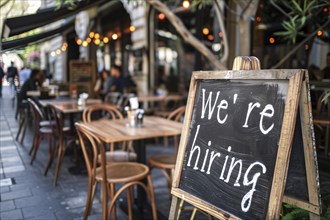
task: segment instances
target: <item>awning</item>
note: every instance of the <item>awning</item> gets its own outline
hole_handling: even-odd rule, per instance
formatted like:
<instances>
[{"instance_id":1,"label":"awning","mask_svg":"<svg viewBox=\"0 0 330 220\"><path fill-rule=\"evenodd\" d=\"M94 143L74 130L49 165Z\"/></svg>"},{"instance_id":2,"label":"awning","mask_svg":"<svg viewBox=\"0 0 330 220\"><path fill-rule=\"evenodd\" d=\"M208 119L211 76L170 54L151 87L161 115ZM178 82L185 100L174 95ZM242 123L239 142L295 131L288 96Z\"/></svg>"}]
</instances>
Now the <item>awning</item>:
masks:
<instances>
[{"instance_id":1,"label":"awning","mask_svg":"<svg viewBox=\"0 0 330 220\"><path fill-rule=\"evenodd\" d=\"M23 33L28 31L51 23L56 21L76 14L81 11L102 3L106 2L108 0L84 0L77 3L76 7L73 9L68 9L68 7L64 6L57 10L56 7L47 8L39 10L34 14L24 16L9 18L5 19L2 32L2 38L5 38Z\"/></svg>"},{"instance_id":2,"label":"awning","mask_svg":"<svg viewBox=\"0 0 330 220\"><path fill-rule=\"evenodd\" d=\"M46 31L30 36L13 40L1 42L1 51L4 52L10 50L17 49L25 47L30 44L44 41L48 40L56 35L60 35L63 32L71 28L74 28L74 17L67 19L67 21L59 27L51 30Z\"/></svg>"}]
</instances>

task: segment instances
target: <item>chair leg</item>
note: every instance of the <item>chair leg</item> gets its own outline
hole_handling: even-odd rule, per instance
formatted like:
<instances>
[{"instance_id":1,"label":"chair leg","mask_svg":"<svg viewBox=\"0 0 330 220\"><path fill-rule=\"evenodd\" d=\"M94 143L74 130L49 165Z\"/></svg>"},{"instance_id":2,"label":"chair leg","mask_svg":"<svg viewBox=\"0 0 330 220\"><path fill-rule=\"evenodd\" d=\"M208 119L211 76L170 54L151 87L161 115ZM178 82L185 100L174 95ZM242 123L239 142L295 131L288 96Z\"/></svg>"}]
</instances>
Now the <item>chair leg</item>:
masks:
<instances>
[{"instance_id":1,"label":"chair leg","mask_svg":"<svg viewBox=\"0 0 330 220\"><path fill-rule=\"evenodd\" d=\"M39 134L37 139L36 144L33 148L33 151L32 156L30 162L31 166L32 165L37 153L42 137L42 136L43 135Z\"/></svg>"},{"instance_id":2,"label":"chair leg","mask_svg":"<svg viewBox=\"0 0 330 220\"><path fill-rule=\"evenodd\" d=\"M66 148L66 146L64 144L62 139L60 137L59 142L59 146L57 150L58 150L57 155L58 156L57 161L55 172L53 184L55 186L57 185L57 181L60 174L61 167L63 160Z\"/></svg>"},{"instance_id":3,"label":"chair leg","mask_svg":"<svg viewBox=\"0 0 330 220\"><path fill-rule=\"evenodd\" d=\"M18 140L20 135L22 131L22 129L26 119L25 118L24 116L22 119L20 119L19 129L16 136L16 140Z\"/></svg>"},{"instance_id":4,"label":"chair leg","mask_svg":"<svg viewBox=\"0 0 330 220\"><path fill-rule=\"evenodd\" d=\"M28 122L25 118L23 126L22 134L21 138L20 143L23 144L24 139L27 127L28 123Z\"/></svg>"},{"instance_id":5,"label":"chair leg","mask_svg":"<svg viewBox=\"0 0 330 220\"><path fill-rule=\"evenodd\" d=\"M49 135L47 135L48 145L48 162L46 168L44 172L44 176L46 176L50 167L51 167L55 154L55 147L52 146L51 140L51 136Z\"/></svg>"},{"instance_id":6,"label":"chair leg","mask_svg":"<svg viewBox=\"0 0 330 220\"><path fill-rule=\"evenodd\" d=\"M128 210L128 214L129 220L132 220L133 219L132 206L133 200L133 196L132 187L129 187L127 190L127 200Z\"/></svg>"},{"instance_id":7,"label":"chair leg","mask_svg":"<svg viewBox=\"0 0 330 220\"><path fill-rule=\"evenodd\" d=\"M88 192L87 196L86 205L84 213L84 218L82 219L86 220L87 220L87 219L90 214L92 208L93 200L95 192L96 184L92 178L93 177L88 177Z\"/></svg>"},{"instance_id":8,"label":"chair leg","mask_svg":"<svg viewBox=\"0 0 330 220\"><path fill-rule=\"evenodd\" d=\"M110 185L110 191L109 189L110 195L111 203L114 199L115 195L115 185L113 184ZM112 214L113 212L113 219L116 219L116 207L114 206L113 210ZM109 218L111 215L111 211L108 216ZM101 198L103 199L106 197Z\"/></svg>"},{"instance_id":9,"label":"chair leg","mask_svg":"<svg viewBox=\"0 0 330 220\"><path fill-rule=\"evenodd\" d=\"M35 148L38 138L39 134L40 135L38 131L36 129L34 135L32 145L29 152L29 154L30 156Z\"/></svg>"},{"instance_id":10,"label":"chair leg","mask_svg":"<svg viewBox=\"0 0 330 220\"><path fill-rule=\"evenodd\" d=\"M152 209L153 219L156 220L157 220L157 210L155 201L154 192L153 184L152 181L150 173L147 177L148 184L150 193L150 198L149 198L151 203Z\"/></svg>"}]
</instances>

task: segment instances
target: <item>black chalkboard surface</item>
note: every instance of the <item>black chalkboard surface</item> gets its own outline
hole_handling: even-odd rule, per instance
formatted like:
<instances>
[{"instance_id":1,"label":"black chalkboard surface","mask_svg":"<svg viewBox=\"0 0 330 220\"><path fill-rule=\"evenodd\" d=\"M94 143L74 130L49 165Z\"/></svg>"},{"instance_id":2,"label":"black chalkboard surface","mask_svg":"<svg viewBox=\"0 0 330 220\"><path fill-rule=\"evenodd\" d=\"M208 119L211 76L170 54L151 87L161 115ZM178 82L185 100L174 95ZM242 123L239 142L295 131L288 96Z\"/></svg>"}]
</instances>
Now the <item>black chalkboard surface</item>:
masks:
<instances>
[{"instance_id":1,"label":"black chalkboard surface","mask_svg":"<svg viewBox=\"0 0 330 220\"><path fill-rule=\"evenodd\" d=\"M289 165L287 178L285 190L285 194L287 195L301 200L308 201L309 198L307 184L307 178L305 166L304 153L304 149L301 124L300 115L299 110L297 120L292 147Z\"/></svg>"},{"instance_id":2,"label":"black chalkboard surface","mask_svg":"<svg viewBox=\"0 0 330 220\"><path fill-rule=\"evenodd\" d=\"M173 196L170 214L170 219L176 219L179 215L179 199L186 201L200 209L220 219L234 218L249 219L279 219L283 197L288 203L296 205L319 215L319 203L316 182L317 172L314 165L314 151L311 139L311 126L309 102L307 96L306 81L302 87L303 78L308 76L304 70L259 70L241 71L236 71L194 72L191 81L184 123L173 180L171 192ZM302 121L298 112L299 106L303 108ZM294 188L296 181L300 181L299 188ZM316 195L311 197L308 192L312 192ZM296 155L291 158L290 152ZM286 185L287 176L290 179ZM288 169L291 173L287 175Z\"/></svg>"},{"instance_id":3,"label":"black chalkboard surface","mask_svg":"<svg viewBox=\"0 0 330 220\"><path fill-rule=\"evenodd\" d=\"M265 219L272 182L278 147L278 142L280 135L288 86L288 82L280 81L260 81L244 82L236 80L201 80L197 88L191 123L191 128L183 164L183 173L180 180L180 188L191 194L209 202L209 203L242 219Z\"/></svg>"}]
</instances>

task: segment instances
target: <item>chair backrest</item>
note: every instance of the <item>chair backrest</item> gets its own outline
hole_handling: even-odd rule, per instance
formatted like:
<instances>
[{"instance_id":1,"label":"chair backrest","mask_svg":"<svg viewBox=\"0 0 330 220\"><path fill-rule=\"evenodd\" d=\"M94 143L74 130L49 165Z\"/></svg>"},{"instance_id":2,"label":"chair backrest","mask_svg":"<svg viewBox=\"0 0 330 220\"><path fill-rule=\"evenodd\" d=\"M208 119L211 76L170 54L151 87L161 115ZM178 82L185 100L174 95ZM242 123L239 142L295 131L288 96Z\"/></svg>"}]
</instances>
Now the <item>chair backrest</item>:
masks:
<instances>
[{"instance_id":1,"label":"chair backrest","mask_svg":"<svg viewBox=\"0 0 330 220\"><path fill-rule=\"evenodd\" d=\"M90 122L95 118L96 114L100 114L96 116L100 116L98 118L120 119L123 119L123 116L117 107L106 104L99 104L95 105L88 106L84 109L82 117L83 121L84 122Z\"/></svg>"},{"instance_id":2,"label":"chair backrest","mask_svg":"<svg viewBox=\"0 0 330 220\"><path fill-rule=\"evenodd\" d=\"M62 137L63 132L64 122L62 114L59 113L54 106L50 105L47 105L48 115L48 119L52 125L53 133L59 135L59 136L62 140L63 136ZM62 141L61 139L60 141Z\"/></svg>"},{"instance_id":3,"label":"chair backrest","mask_svg":"<svg viewBox=\"0 0 330 220\"><path fill-rule=\"evenodd\" d=\"M329 95L326 99L327 92L323 92L323 93L319 98L317 104L316 111L316 115L314 116L318 117L322 115L325 116L330 116L330 97Z\"/></svg>"},{"instance_id":4,"label":"chair backrest","mask_svg":"<svg viewBox=\"0 0 330 220\"><path fill-rule=\"evenodd\" d=\"M35 125L38 126L39 126L40 121L44 120L45 116L43 112L34 100L30 98L27 99L29 105L32 112L33 117Z\"/></svg>"},{"instance_id":5,"label":"chair backrest","mask_svg":"<svg viewBox=\"0 0 330 220\"><path fill-rule=\"evenodd\" d=\"M185 109L186 111L186 106L182 106L178 108L171 112L167 118L168 120L172 120L177 122L181 122L182 123L184 119ZM178 145L179 145L178 136L174 136L174 153L175 157L177 155Z\"/></svg>"},{"instance_id":6,"label":"chair backrest","mask_svg":"<svg viewBox=\"0 0 330 220\"><path fill-rule=\"evenodd\" d=\"M100 141L100 139L87 129L86 126L81 123L75 123L75 125L78 135L80 143L83 153L85 161L88 174L88 175L92 177L96 172L96 168L101 166L103 180L106 180L106 165L105 150L103 142ZM101 163L99 166L98 160L99 156L101 159Z\"/></svg>"},{"instance_id":7,"label":"chair backrest","mask_svg":"<svg viewBox=\"0 0 330 220\"><path fill-rule=\"evenodd\" d=\"M119 100L121 100L121 98L122 94L118 92L111 92L107 94L105 98L105 101L104 102L111 105L118 105Z\"/></svg>"},{"instance_id":8,"label":"chair backrest","mask_svg":"<svg viewBox=\"0 0 330 220\"><path fill-rule=\"evenodd\" d=\"M172 120L178 122L183 122L183 120L185 112L186 106L182 106L178 108L171 112L167 118L168 120Z\"/></svg>"}]
</instances>

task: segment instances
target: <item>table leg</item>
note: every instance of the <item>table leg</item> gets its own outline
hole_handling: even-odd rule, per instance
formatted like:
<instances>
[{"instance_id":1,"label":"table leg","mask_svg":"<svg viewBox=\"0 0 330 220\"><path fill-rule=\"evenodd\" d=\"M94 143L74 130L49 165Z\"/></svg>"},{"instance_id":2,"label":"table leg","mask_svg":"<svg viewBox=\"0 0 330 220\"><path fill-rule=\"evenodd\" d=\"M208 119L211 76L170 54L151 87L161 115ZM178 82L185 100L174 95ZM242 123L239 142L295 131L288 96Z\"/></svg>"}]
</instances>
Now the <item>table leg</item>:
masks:
<instances>
[{"instance_id":1,"label":"table leg","mask_svg":"<svg viewBox=\"0 0 330 220\"><path fill-rule=\"evenodd\" d=\"M135 144L135 150L137 154L137 162L141 163L146 164L146 148L144 140L137 140ZM144 204L146 200L146 195L145 191L141 188L139 186L138 191L137 204L141 211L144 206ZM147 180L145 180L141 181L145 184L147 184Z\"/></svg>"}]
</instances>

